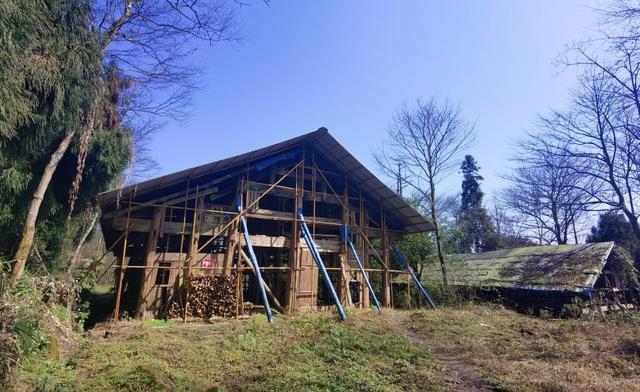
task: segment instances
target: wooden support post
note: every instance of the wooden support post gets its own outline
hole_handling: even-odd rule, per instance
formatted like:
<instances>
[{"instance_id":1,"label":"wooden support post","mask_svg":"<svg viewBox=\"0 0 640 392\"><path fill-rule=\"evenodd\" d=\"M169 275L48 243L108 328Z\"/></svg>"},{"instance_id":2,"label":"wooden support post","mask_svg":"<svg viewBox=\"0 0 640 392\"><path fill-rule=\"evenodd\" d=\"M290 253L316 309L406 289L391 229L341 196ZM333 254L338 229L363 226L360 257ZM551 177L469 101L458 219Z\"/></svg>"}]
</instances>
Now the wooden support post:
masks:
<instances>
[{"instance_id":1,"label":"wooden support post","mask_svg":"<svg viewBox=\"0 0 640 392\"><path fill-rule=\"evenodd\" d=\"M238 230L239 225L237 220L231 227L233 227L233 245L230 256L232 261L237 254L236 261L236 296L237 300L236 305L236 318L244 314L244 280L240 252L242 251L242 247ZM241 181L238 190L239 206L241 206L240 210L244 208L245 201L249 205L248 199L246 196L245 182ZM247 181L248 179L248 168L247 170ZM243 214L241 210L239 216Z\"/></svg>"},{"instance_id":2,"label":"wooden support post","mask_svg":"<svg viewBox=\"0 0 640 392\"><path fill-rule=\"evenodd\" d=\"M391 307L392 305L391 275L389 270L390 254L390 249L389 236L387 228L386 216L384 210L381 209L381 222L383 234L382 242L383 246L383 269L384 267L383 276L383 307Z\"/></svg>"},{"instance_id":3,"label":"wooden support post","mask_svg":"<svg viewBox=\"0 0 640 392\"><path fill-rule=\"evenodd\" d=\"M183 302L184 299L183 294L186 296L186 291L182 291L184 288L184 273L180 273L184 271L180 267L182 264L182 258L184 251L184 246L186 226L187 211L187 207L189 198L190 186L190 181L188 181L187 186L183 209L182 210L183 215L182 226L180 232L180 243L178 260L177 264L178 268L174 284L174 295L177 296L178 302L183 312L185 311L186 305L186 301Z\"/></svg>"},{"instance_id":4,"label":"wooden support post","mask_svg":"<svg viewBox=\"0 0 640 392\"><path fill-rule=\"evenodd\" d=\"M189 299L188 295L191 283L192 267L195 257L198 253L199 247L199 241L200 227L202 222L203 214L200 213L203 207L204 198L198 196L198 186L196 186L195 208L193 212L192 229L188 254L184 267L185 271L185 302L184 307L183 322L186 322L188 311Z\"/></svg>"},{"instance_id":5,"label":"wooden support post","mask_svg":"<svg viewBox=\"0 0 640 392\"><path fill-rule=\"evenodd\" d=\"M231 276L233 258L234 254L235 247L238 242L238 227L237 223L230 226L227 230L226 238L227 246L224 254L222 274L225 276Z\"/></svg>"},{"instance_id":6,"label":"wooden support post","mask_svg":"<svg viewBox=\"0 0 640 392\"><path fill-rule=\"evenodd\" d=\"M360 212L360 220L359 225L361 229L360 232L360 250L361 252L360 257L366 271L369 267L369 262L368 247L365 241L366 239L364 233L364 227L366 227L367 221L367 213L361 191L359 196ZM366 289L365 285L364 276L360 276L361 296L361 300L362 308L369 308L370 302L370 297L369 290Z\"/></svg>"},{"instance_id":7,"label":"wooden support post","mask_svg":"<svg viewBox=\"0 0 640 392\"><path fill-rule=\"evenodd\" d=\"M349 250L345 237L340 243L340 271L341 273L339 281L339 293L341 301L345 307L353 307L353 301L351 295L350 285L351 277L351 271L349 263ZM342 210L342 224L345 228L349 226L350 216L348 195L347 182L345 176L345 192L343 196Z\"/></svg>"},{"instance_id":8,"label":"wooden support post","mask_svg":"<svg viewBox=\"0 0 640 392\"><path fill-rule=\"evenodd\" d=\"M148 236L145 254L145 268L142 272L141 282L136 313L137 317L144 320L153 316L153 305L149 308L149 302L153 289L153 285L155 282L158 268L154 268L157 255L156 250L160 233L161 226L165 217L165 207L154 207L153 226Z\"/></svg>"},{"instance_id":9,"label":"wooden support post","mask_svg":"<svg viewBox=\"0 0 640 392\"><path fill-rule=\"evenodd\" d=\"M133 195L130 192L129 197L129 201L126 224L125 233L123 242L123 246L121 254L119 269L118 279L116 291L116 296L114 312L114 320L118 322L120 315L120 308L124 277L126 265L126 252L128 241L130 215L131 213L131 204Z\"/></svg>"},{"instance_id":10,"label":"wooden support post","mask_svg":"<svg viewBox=\"0 0 640 392\"><path fill-rule=\"evenodd\" d=\"M317 210L316 212L317 184L317 176L315 162L315 148L312 152L312 163L313 161L312 170L312 202L313 206L312 217L312 235L315 240L316 232L316 218ZM318 306L317 305L318 283L317 277L313 283L312 281L312 287L311 302L314 307ZM311 271L311 276L314 277L318 276L319 271L314 271L314 268L316 268L315 263L310 263L309 267Z\"/></svg>"},{"instance_id":11,"label":"wooden support post","mask_svg":"<svg viewBox=\"0 0 640 392\"><path fill-rule=\"evenodd\" d=\"M297 299L298 285L298 281L300 277L300 260L301 256L299 251L300 229L297 214L298 208L302 208L303 202L302 198L304 189L304 159L301 165L295 170L295 194L293 215L289 256L288 286L287 301L287 313L290 314L298 309Z\"/></svg>"},{"instance_id":12,"label":"wooden support post","mask_svg":"<svg viewBox=\"0 0 640 392\"><path fill-rule=\"evenodd\" d=\"M241 249L240 241L237 241L234 246L234 255L238 251L238 256L236 260L236 282L237 298L236 317L244 314L244 290L243 279L244 279L242 266L241 259L239 253Z\"/></svg>"}]
</instances>

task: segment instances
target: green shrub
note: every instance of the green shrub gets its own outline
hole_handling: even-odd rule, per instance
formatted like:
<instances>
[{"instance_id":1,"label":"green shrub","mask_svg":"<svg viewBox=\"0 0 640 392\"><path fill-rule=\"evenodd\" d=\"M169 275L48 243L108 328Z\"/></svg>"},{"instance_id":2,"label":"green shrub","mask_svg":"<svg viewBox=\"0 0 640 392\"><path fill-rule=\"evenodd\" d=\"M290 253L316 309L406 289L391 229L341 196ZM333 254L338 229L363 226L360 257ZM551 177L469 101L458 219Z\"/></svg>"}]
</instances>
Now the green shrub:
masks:
<instances>
[{"instance_id":1,"label":"green shrub","mask_svg":"<svg viewBox=\"0 0 640 392\"><path fill-rule=\"evenodd\" d=\"M478 288L462 286L445 286L439 283L438 284L432 283L425 287L430 294L436 306L462 307L478 300Z\"/></svg>"}]
</instances>

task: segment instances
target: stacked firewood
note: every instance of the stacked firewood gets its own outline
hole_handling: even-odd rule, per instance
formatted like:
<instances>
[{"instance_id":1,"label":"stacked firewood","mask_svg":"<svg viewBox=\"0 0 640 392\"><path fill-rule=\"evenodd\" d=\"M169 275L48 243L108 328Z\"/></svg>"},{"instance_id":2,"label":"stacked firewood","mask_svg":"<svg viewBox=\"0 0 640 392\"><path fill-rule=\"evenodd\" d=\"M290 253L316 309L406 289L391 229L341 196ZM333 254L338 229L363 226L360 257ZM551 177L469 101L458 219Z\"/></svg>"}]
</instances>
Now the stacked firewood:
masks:
<instances>
[{"instance_id":1,"label":"stacked firewood","mask_svg":"<svg viewBox=\"0 0 640 392\"><path fill-rule=\"evenodd\" d=\"M187 301L188 301L187 312L187 318L202 318L207 319L215 316L227 318L236 316L237 293L236 288L236 276L231 276L195 276L191 278L188 290ZM167 318L178 318L183 316L183 310L180 303L174 300L169 307L167 314Z\"/></svg>"}]
</instances>

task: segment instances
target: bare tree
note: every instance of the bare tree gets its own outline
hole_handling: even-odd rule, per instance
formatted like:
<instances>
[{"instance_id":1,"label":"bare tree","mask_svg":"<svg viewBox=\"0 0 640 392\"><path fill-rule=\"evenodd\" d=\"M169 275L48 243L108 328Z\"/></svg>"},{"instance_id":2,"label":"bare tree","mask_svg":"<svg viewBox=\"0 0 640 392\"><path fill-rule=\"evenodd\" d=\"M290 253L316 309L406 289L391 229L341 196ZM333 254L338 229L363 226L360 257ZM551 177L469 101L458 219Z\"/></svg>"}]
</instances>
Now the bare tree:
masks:
<instances>
[{"instance_id":1,"label":"bare tree","mask_svg":"<svg viewBox=\"0 0 640 392\"><path fill-rule=\"evenodd\" d=\"M120 90L117 115L134 133L134 142L143 143L150 130L155 129L159 118L177 119L183 117L196 81L197 68L190 65L188 57L196 49L194 41L204 41L210 44L238 39L234 26L234 6L241 3L222 0L192 1L176 0L106 0L94 2L92 17L104 64L116 67L120 73L118 78L129 81L126 89ZM104 78L97 78L96 98L86 111L82 131L68 130L53 154L40 179L29 209L20 243L15 254L15 260L10 281L15 284L21 277L35 237L35 227L41 203L58 164L76 137L80 140L76 175L69 196L70 211L73 211L84 168L84 163L94 128L104 120L102 113L105 97L110 92Z\"/></svg>"},{"instance_id":2,"label":"bare tree","mask_svg":"<svg viewBox=\"0 0 640 392\"><path fill-rule=\"evenodd\" d=\"M640 240L639 210L640 180L640 3L634 0L615 0L600 11L603 18L602 31L598 38L572 45L562 60L566 65L580 68L583 74L579 90L574 93L573 104L567 111L554 113L544 118L546 135L554 135L554 142L569 142L565 149L556 149L555 154L569 154L579 161L573 171L588 180L582 186L592 199L591 208L601 211L610 210L621 211L629 221L636 237Z\"/></svg>"},{"instance_id":3,"label":"bare tree","mask_svg":"<svg viewBox=\"0 0 640 392\"><path fill-rule=\"evenodd\" d=\"M541 244L554 242L558 244L567 244L572 233L574 242L578 243L576 224L580 217L585 214L586 205L590 198L588 193L583 189L582 184L584 180L583 176L574 172L572 157L560 154L548 144L539 144L536 137L531 137L520 142L518 152L512 160L519 165L505 178L511 182L510 186L502 192L502 199L504 204L523 218L521 222L536 239Z\"/></svg>"},{"instance_id":4,"label":"bare tree","mask_svg":"<svg viewBox=\"0 0 640 392\"><path fill-rule=\"evenodd\" d=\"M492 199L492 206L489 210L489 214L494 223L497 236L500 248L507 249L523 247L535 245L531 240L531 232L526 226L523 219L518 214L507 208L497 195L494 195ZM538 244L543 242L539 239Z\"/></svg>"},{"instance_id":5,"label":"bare tree","mask_svg":"<svg viewBox=\"0 0 640 392\"><path fill-rule=\"evenodd\" d=\"M453 105L448 101L439 103L434 97L425 102L417 100L414 108L404 104L393 120L388 132L388 141L385 149L373 155L381 170L391 178L396 178L398 174L398 167L402 167L402 182L420 195L426 206L435 229L436 246L443 277L443 283L447 286L447 277L442 245L442 236L439 220L438 192L436 188L440 181L457 168L460 156L473 140L473 126L463 120L459 105Z\"/></svg>"},{"instance_id":6,"label":"bare tree","mask_svg":"<svg viewBox=\"0 0 640 392\"><path fill-rule=\"evenodd\" d=\"M629 99L622 86L606 71L596 67L581 78L580 88L574 93L572 106L565 112L555 112L541 119L545 131L534 138L536 144L543 147L548 155L556 159L553 163L557 169L567 171L569 175L582 178L572 186L587 195L589 208L594 211L613 210L622 212L628 219L635 235L640 239L640 228L638 224L640 192L640 167L638 163L640 152L640 140L637 135L637 115L640 111L635 108L634 99ZM557 160L566 156L569 160Z\"/></svg>"}]
</instances>

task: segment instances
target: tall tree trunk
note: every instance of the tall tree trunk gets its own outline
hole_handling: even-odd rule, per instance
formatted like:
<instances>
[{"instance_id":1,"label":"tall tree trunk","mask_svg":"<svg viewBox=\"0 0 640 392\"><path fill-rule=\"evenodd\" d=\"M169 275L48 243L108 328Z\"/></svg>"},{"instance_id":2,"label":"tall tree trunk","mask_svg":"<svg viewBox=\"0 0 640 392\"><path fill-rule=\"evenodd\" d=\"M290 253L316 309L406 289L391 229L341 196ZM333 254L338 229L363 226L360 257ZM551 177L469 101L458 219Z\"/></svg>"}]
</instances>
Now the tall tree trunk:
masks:
<instances>
[{"instance_id":1,"label":"tall tree trunk","mask_svg":"<svg viewBox=\"0 0 640 392\"><path fill-rule=\"evenodd\" d=\"M435 230L436 244L438 256L442 273L443 280L443 284L445 287L448 286L448 282L446 269L444 257L442 250L440 228L438 223L436 207L435 182L431 177L430 182L430 197L431 216L434 226Z\"/></svg>"},{"instance_id":2,"label":"tall tree trunk","mask_svg":"<svg viewBox=\"0 0 640 392\"><path fill-rule=\"evenodd\" d=\"M70 259L69 264L67 271L67 274L70 278L74 269L77 265L79 259L82 248L90 234L93 230L95 226L100 215L100 211L97 207L96 210L93 214L91 221L88 226L85 230L77 245L76 249L74 253Z\"/></svg>"},{"instance_id":3,"label":"tall tree trunk","mask_svg":"<svg viewBox=\"0 0 640 392\"><path fill-rule=\"evenodd\" d=\"M54 173L60 161L68 149L75 134L75 131L69 131L62 140L45 168L32 200L30 204L22 236L17 250L15 256L15 261L10 280L10 284L15 284L21 279L26 263L29 254L33 244L35 233L35 229L38 213L45 194Z\"/></svg>"}]
</instances>

